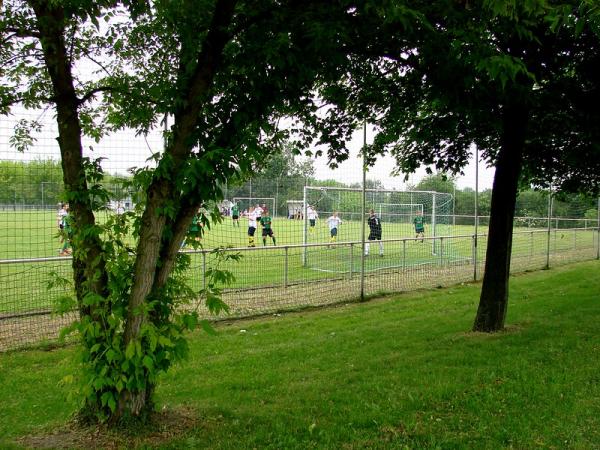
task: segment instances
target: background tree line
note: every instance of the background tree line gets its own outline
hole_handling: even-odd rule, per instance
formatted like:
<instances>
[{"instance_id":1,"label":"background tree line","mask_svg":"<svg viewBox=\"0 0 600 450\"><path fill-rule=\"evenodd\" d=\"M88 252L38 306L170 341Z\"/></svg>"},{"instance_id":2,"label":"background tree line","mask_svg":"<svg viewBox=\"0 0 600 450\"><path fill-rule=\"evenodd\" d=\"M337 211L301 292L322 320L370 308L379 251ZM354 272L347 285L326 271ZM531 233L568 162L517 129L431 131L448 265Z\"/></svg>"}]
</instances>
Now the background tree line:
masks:
<instances>
[{"instance_id":1,"label":"background tree line","mask_svg":"<svg viewBox=\"0 0 600 450\"><path fill-rule=\"evenodd\" d=\"M327 180L316 179L313 160L295 158L290 148L285 146L281 151L270 156L262 167L256 169L249 180L235 180L223 187L225 198L230 200L235 197L274 198L278 216L287 216L287 200L302 200L304 186L319 186L361 189L360 184L343 182L331 179ZM29 161L0 161L0 204L8 206L13 205L17 207L26 206L53 208L65 199L60 162L50 159ZM456 178L448 177L441 173L435 173L426 176L414 185L408 185L406 190L421 191L433 191L455 195L454 215L474 216L475 192L471 187L458 188ZM552 217L597 220L597 198L579 193L559 193L553 198ZM527 187L520 190L516 201L515 216L545 218L548 214L548 192ZM109 191L111 200L119 201L129 198L136 202L138 194L130 190L131 177L117 174L105 174L101 184ZM489 216L491 203L491 189L483 189L478 196L478 216ZM367 179L367 189L385 189L381 180ZM328 211L336 208L333 202L325 200L321 208ZM359 198L356 205L346 205L347 210L359 210Z\"/></svg>"}]
</instances>

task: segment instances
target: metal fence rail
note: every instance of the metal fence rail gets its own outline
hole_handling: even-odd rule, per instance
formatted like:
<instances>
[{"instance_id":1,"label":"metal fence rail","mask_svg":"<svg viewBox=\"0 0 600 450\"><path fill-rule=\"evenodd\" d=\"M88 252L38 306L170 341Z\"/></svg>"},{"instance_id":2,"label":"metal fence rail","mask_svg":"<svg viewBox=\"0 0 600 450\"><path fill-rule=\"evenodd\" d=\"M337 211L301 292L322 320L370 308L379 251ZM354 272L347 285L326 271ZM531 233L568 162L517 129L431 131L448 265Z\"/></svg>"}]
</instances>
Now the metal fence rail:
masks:
<instances>
[{"instance_id":1,"label":"metal fence rail","mask_svg":"<svg viewBox=\"0 0 600 450\"><path fill-rule=\"evenodd\" d=\"M392 239L371 243L369 256L365 257L364 272L361 272L362 245L360 241L227 249L222 251L243 254L241 261L225 266L236 274L236 282L223 293L224 300L230 307L229 317L242 317L359 300L361 291L361 279L367 296L449 285L481 278L485 262L486 234L479 234L477 249L474 235ZM70 257L37 258L0 260L0 289L3 293L0 303L0 351L57 339L59 330L74 320L75 314L59 317L52 314L53 305L62 296L72 294L70 289L62 287L47 288L51 273L71 280L72 274ZM511 268L513 272L539 269L573 262L600 258L600 230L596 228L567 228L558 229L535 229L514 232ZM186 251L192 259L188 280L197 289L204 288L206 281L206 271L215 264L215 254L208 250ZM209 312L198 304L202 315L209 318Z\"/></svg>"}]
</instances>

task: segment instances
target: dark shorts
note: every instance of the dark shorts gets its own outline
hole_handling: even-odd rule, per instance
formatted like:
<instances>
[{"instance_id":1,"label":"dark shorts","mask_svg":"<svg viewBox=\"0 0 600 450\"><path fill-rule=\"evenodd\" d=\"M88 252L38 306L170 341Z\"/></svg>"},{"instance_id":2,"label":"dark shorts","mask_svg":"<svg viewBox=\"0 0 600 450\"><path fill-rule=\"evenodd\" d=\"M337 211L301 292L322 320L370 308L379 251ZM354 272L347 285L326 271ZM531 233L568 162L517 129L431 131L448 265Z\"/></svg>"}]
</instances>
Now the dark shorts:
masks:
<instances>
[{"instance_id":1,"label":"dark shorts","mask_svg":"<svg viewBox=\"0 0 600 450\"><path fill-rule=\"evenodd\" d=\"M273 237L273 230L271 228L267 229L268 228L263 228L262 231L262 236L264 237L268 236Z\"/></svg>"},{"instance_id":2,"label":"dark shorts","mask_svg":"<svg viewBox=\"0 0 600 450\"><path fill-rule=\"evenodd\" d=\"M232 215L232 219L234 220L238 220L239 219L239 215Z\"/></svg>"},{"instance_id":3,"label":"dark shorts","mask_svg":"<svg viewBox=\"0 0 600 450\"><path fill-rule=\"evenodd\" d=\"M337 236L337 228L334 228L330 230L330 233L332 237Z\"/></svg>"},{"instance_id":4,"label":"dark shorts","mask_svg":"<svg viewBox=\"0 0 600 450\"><path fill-rule=\"evenodd\" d=\"M415 231L417 234L424 233L424 228L416 228Z\"/></svg>"},{"instance_id":5,"label":"dark shorts","mask_svg":"<svg viewBox=\"0 0 600 450\"><path fill-rule=\"evenodd\" d=\"M316 223L316 219L309 219L310 226L313 227L314 227Z\"/></svg>"},{"instance_id":6,"label":"dark shorts","mask_svg":"<svg viewBox=\"0 0 600 450\"><path fill-rule=\"evenodd\" d=\"M248 236L254 236L256 229L255 227L249 227L248 230Z\"/></svg>"},{"instance_id":7,"label":"dark shorts","mask_svg":"<svg viewBox=\"0 0 600 450\"><path fill-rule=\"evenodd\" d=\"M382 236L382 233L380 232L370 232L369 237L368 235L368 240L381 240Z\"/></svg>"}]
</instances>

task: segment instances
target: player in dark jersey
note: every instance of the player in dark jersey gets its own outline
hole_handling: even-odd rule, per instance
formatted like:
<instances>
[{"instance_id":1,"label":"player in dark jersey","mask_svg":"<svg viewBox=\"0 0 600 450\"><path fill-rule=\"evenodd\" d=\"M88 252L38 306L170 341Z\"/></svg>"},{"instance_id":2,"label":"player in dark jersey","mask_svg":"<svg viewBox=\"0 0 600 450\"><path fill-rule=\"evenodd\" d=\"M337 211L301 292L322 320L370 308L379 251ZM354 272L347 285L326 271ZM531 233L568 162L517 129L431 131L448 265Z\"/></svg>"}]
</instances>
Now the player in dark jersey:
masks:
<instances>
[{"instance_id":1,"label":"player in dark jersey","mask_svg":"<svg viewBox=\"0 0 600 450\"><path fill-rule=\"evenodd\" d=\"M421 211L417 211L417 215L413 220L413 221L415 228L415 238L421 238L421 242L425 241L424 240L424 219L423 214Z\"/></svg>"},{"instance_id":2,"label":"player in dark jersey","mask_svg":"<svg viewBox=\"0 0 600 450\"><path fill-rule=\"evenodd\" d=\"M238 228L240 226L239 219L239 214L240 216L239 210L239 206L236 204L238 203L234 203L231 208L231 214L233 226L235 226L237 223Z\"/></svg>"},{"instance_id":3,"label":"player in dark jersey","mask_svg":"<svg viewBox=\"0 0 600 450\"><path fill-rule=\"evenodd\" d=\"M276 241L275 237L273 233L272 224L272 218L268 215L267 211L263 210L262 215L260 219L260 223L262 227L262 233L263 245L266 246L266 238L267 236L271 237L272 241L273 241L273 245L276 245Z\"/></svg>"},{"instance_id":4,"label":"player in dark jersey","mask_svg":"<svg viewBox=\"0 0 600 450\"><path fill-rule=\"evenodd\" d=\"M383 243L381 242L382 236L382 230L381 221L379 217L375 213L371 208L370 213L368 220L368 224L370 231L368 238L369 241L379 241L379 256L383 257L384 251ZM365 256L369 256L370 245L369 243L365 243Z\"/></svg>"}]
</instances>

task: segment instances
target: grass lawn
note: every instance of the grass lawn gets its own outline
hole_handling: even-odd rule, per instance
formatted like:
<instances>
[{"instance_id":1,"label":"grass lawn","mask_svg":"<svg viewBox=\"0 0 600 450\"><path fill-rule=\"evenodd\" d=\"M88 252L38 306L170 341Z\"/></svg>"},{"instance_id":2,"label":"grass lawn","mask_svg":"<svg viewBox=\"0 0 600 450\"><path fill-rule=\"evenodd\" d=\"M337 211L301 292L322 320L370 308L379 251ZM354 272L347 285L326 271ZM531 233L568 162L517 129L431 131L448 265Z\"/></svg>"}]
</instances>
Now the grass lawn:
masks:
<instances>
[{"instance_id":1,"label":"grass lawn","mask_svg":"<svg viewBox=\"0 0 600 450\"><path fill-rule=\"evenodd\" d=\"M600 337L597 324L600 320L600 262L593 261L512 277L507 332L490 335L468 333L477 307L479 285L463 285L443 290L415 292L356 304L217 325L217 337L195 332L191 337L191 359L164 376L157 391L158 407L187 407L198 418L195 427L184 436L176 437L160 448L298 448L490 448L568 448L583 449L600 448ZM74 409L60 380L72 370L73 347L47 351L14 352L0 355L0 447L12 448L19 437L49 433L63 425Z\"/></svg>"}]
</instances>

